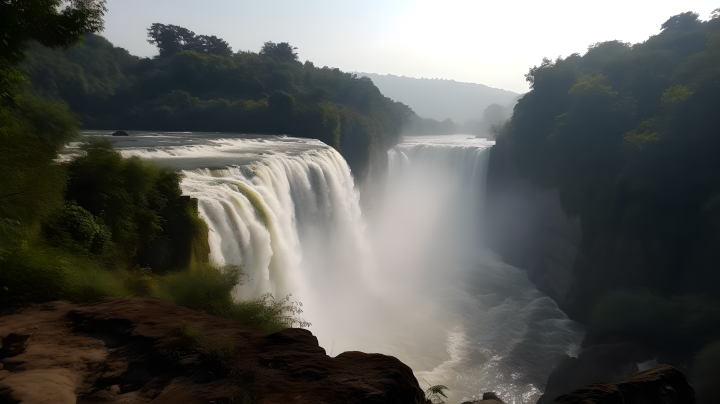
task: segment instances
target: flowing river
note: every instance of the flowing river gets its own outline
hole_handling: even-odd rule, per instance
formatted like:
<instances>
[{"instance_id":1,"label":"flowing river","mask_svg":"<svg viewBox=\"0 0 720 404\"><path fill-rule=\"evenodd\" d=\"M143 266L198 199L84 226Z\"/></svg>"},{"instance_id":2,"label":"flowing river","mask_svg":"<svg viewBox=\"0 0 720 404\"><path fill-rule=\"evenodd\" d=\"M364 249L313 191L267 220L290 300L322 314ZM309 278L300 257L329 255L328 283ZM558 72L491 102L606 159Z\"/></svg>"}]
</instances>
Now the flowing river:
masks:
<instances>
[{"instance_id":1,"label":"flowing river","mask_svg":"<svg viewBox=\"0 0 720 404\"><path fill-rule=\"evenodd\" d=\"M303 318L313 324L309 327L331 357L349 349L394 355L413 369L423 389L440 383L448 387L449 404L480 396L487 391L495 391L508 403L534 403L539 397L549 374L563 355L576 356L585 330L566 317L551 299L535 289L523 271L505 264L483 246L481 237L485 174L492 142L463 135L410 137L390 151L387 177L365 186L373 201L365 213L349 167L338 152L315 140L286 137L212 133L141 132L129 137L112 137L113 143L126 156L136 156L184 171L183 192L199 200L200 213L210 226L211 259L219 263L241 264L248 277L236 293L238 298L253 298L269 292L280 299L288 294L303 304ZM108 133L85 132L94 136Z\"/></svg>"}]
</instances>

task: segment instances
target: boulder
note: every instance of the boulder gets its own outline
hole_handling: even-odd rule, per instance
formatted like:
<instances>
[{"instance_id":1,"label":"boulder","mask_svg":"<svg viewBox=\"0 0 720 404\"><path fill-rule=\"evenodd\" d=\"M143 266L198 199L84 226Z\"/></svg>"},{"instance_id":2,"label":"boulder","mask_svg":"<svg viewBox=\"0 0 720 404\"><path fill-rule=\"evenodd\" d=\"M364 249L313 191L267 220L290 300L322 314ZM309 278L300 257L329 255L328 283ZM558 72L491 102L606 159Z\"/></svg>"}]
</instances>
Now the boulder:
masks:
<instances>
[{"instance_id":1,"label":"boulder","mask_svg":"<svg viewBox=\"0 0 720 404\"><path fill-rule=\"evenodd\" d=\"M506 404L493 392L487 392L485 393L484 393L482 398L483 399L470 402L465 402L461 404Z\"/></svg>"},{"instance_id":2,"label":"boulder","mask_svg":"<svg viewBox=\"0 0 720 404\"><path fill-rule=\"evenodd\" d=\"M110 135L115 136L129 136L129 134L127 132L123 131L116 131Z\"/></svg>"},{"instance_id":3,"label":"boulder","mask_svg":"<svg viewBox=\"0 0 720 404\"><path fill-rule=\"evenodd\" d=\"M669 365L661 365L656 368L641 372L630 378L618 383L595 383L559 397L552 403L563 404L691 404L695 404L695 393L682 373L677 369Z\"/></svg>"},{"instance_id":4,"label":"boulder","mask_svg":"<svg viewBox=\"0 0 720 404\"><path fill-rule=\"evenodd\" d=\"M577 358L565 356L558 364L548 378L543 396L538 400L537 404L550 404L559 396L597 382L606 383L615 383L620 382L638 373L639 369L637 363L653 359L652 354L638 345L626 342L621 343L593 345L583 350Z\"/></svg>"},{"instance_id":5,"label":"boulder","mask_svg":"<svg viewBox=\"0 0 720 404\"><path fill-rule=\"evenodd\" d=\"M32 334L14 333L10 333L2 339L2 347L0 347L0 358L4 358L13 357L18 355L24 352L27 346L28 341Z\"/></svg>"}]
</instances>

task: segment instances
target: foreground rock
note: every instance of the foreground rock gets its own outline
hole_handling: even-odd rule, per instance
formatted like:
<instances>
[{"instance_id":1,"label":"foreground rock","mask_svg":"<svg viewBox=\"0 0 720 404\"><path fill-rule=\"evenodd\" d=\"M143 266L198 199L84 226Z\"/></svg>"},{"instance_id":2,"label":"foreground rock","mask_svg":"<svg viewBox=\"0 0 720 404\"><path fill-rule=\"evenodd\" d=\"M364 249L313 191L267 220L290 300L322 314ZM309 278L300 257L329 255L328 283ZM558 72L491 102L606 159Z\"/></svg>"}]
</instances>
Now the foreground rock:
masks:
<instances>
[{"instance_id":1,"label":"foreground rock","mask_svg":"<svg viewBox=\"0 0 720 404\"><path fill-rule=\"evenodd\" d=\"M392 356L348 351L334 358L329 357L310 332L302 329L289 329L270 335L229 320L176 306L166 301L150 299L109 300L83 305L55 302L21 308L0 318L0 337L32 335L23 342L13 344L14 356L4 355L0 372L0 402L43 403L209 403L248 402L259 403L402 403L415 404L424 397L411 369ZM197 347L189 346L179 331L189 324L202 332L190 338Z\"/></svg>"},{"instance_id":2,"label":"foreground rock","mask_svg":"<svg viewBox=\"0 0 720 404\"><path fill-rule=\"evenodd\" d=\"M461 404L506 404L493 392L487 392L485 393L484 393L482 398L483 399L470 402L465 402Z\"/></svg>"},{"instance_id":3,"label":"foreground rock","mask_svg":"<svg viewBox=\"0 0 720 404\"><path fill-rule=\"evenodd\" d=\"M655 368L640 373L624 381L617 383L596 383L559 397L553 402L559 404L690 404L695 403L695 393L680 370L668 365L661 365Z\"/></svg>"}]
</instances>

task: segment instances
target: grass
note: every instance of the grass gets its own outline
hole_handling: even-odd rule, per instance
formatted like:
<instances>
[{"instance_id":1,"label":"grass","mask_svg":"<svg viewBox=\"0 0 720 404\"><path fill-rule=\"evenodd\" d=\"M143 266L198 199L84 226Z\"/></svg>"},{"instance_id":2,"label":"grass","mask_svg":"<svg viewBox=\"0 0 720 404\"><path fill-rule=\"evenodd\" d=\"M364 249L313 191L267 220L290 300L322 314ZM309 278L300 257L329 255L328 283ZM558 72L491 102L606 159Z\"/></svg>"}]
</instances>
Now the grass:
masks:
<instances>
[{"instance_id":1,"label":"grass","mask_svg":"<svg viewBox=\"0 0 720 404\"><path fill-rule=\"evenodd\" d=\"M290 294L282 299L276 300L271 294L266 294L257 299L247 300L236 300L233 296L233 291L237 285L241 284L244 274L239 266L229 265L221 267L209 264L201 264L188 271L160 276L154 279L155 283L152 289L157 291L155 297L165 298L174 302L179 305L211 314L227 318L270 332L276 332L286 328L295 327L306 327L310 324L298 317L302 312L300 303L290 301Z\"/></svg>"},{"instance_id":2,"label":"grass","mask_svg":"<svg viewBox=\"0 0 720 404\"><path fill-rule=\"evenodd\" d=\"M227 365L230 359L236 356L237 350L235 344L231 341L212 339L203 331L200 325L190 322L183 322L171 335L179 338L181 344L193 350L198 355L210 360L215 360Z\"/></svg>"},{"instance_id":3,"label":"grass","mask_svg":"<svg viewBox=\"0 0 720 404\"><path fill-rule=\"evenodd\" d=\"M272 295L266 294L257 299L237 300L233 292L245 277L241 267L232 265L222 266L205 263L196 263L190 269L164 274L156 274L147 269L126 270L121 267L108 268L106 263L89 254L83 254L31 239L13 222L3 222L0 236L0 299L11 298L35 301L62 300L79 303L92 301L104 297L144 297L164 299L185 307L234 320L268 332L273 332L292 327L308 327L308 323L298 317L302 312L300 303L290 301L290 296L276 300Z\"/></svg>"}]
</instances>

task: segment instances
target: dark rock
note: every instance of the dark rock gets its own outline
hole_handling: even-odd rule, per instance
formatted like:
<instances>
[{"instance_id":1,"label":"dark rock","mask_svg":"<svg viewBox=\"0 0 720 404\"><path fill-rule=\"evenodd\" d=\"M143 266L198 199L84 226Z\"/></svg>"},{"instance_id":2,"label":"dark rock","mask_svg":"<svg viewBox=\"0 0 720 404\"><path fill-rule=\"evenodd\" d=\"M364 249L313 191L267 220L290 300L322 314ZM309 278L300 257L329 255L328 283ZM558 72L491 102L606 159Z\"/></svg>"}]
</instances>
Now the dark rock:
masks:
<instances>
[{"instance_id":1,"label":"dark rock","mask_svg":"<svg viewBox=\"0 0 720 404\"><path fill-rule=\"evenodd\" d=\"M183 404L217 402L251 402L259 404L350 403L364 404L383 403L417 404L424 401L424 396L410 368L392 356L347 351L333 358L327 355L310 331L302 329L287 329L273 334L269 334L237 322L177 306L167 301L152 299L106 299L98 302L80 305L61 302L48 303L52 310L36 305L0 318L0 328L15 332L29 323L40 326L33 334L34 343L24 355L21 369L18 361L7 377L0 381L0 402L4 402L3 391L8 390L11 398L21 403L27 378L23 379L26 370L70 374L85 387L76 390L72 385L67 395L77 395L77 402L143 402ZM233 353L218 358L183 344L177 333L183 322L198 326L204 340L219 344L231 344ZM79 367L72 361L56 357L61 350L67 356L88 357L87 366ZM38 390L46 388L37 377Z\"/></svg>"},{"instance_id":2,"label":"dark rock","mask_svg":"<svg viewBox=\"0 0 720 404\"><path fill-rule=\"evenodd\" d=\"M496 402L504 404L504 402L493 392L487 392L483 394L483 398L482 401L496 401Z\"/></svg>"},{"instance_id":3,"label":"dark rock","mask_svg":"<svg viewBox=\"0 0 720 404\"><path fill-rule=\"evenodd\" d=\"M637 363L652 359L651 353L635 344L629 343L619 343L615 344L605 344L592 346L583 350L577 358L565 357L556 367L548 378L543 396L538 400L538 404L548 404L558 397L564 394L597 382L608 383L615 383L626 379L638 373Z\"/></svg>"},{"instance_id":4,"label":"dark rock","mask_svg":"<svg viewBox=\"0 0 720 404\"><path fill-rule=\"evenodd\" d=\"M645 371L619 383L596 383L557 398L553 403L562 404L690 404L695 404L695 393L682 373L677 369L668 365L661 365L655 368Z\"/></svg>"},{"instance_id":5,"label":"dark rock","mask_svg":"<svg viewBox=\"0 0 720 404\"><path fill-rule=\"evenodd\" d=\"M127 132L123 131L117 131L111 134L113 136L129 136L129 134Z\"/></svg>"},{"instance_id":6,"label":"dark rock","mask_svg":"<svg viewBox=\"0 0 720 404\"><path fill-rule=\"evenodd\" d=\"M28 341L32 334L28 334L10 333L6 337L2 338L2 346L0 349L0 358L6 358L15 356L20 354L24 352L27 346Z\"/></svg>"},{"instance_id":7,"label":"dark rock","mask_svg":"<svg viewBox=\"0 0 720 404\"><path fill-rule=\"evenodd\" d=\"M487 392L483 394L483 399L479 400L464 402L461 404L506 404L493 392Z\"/></svg>"}]
</instances>

